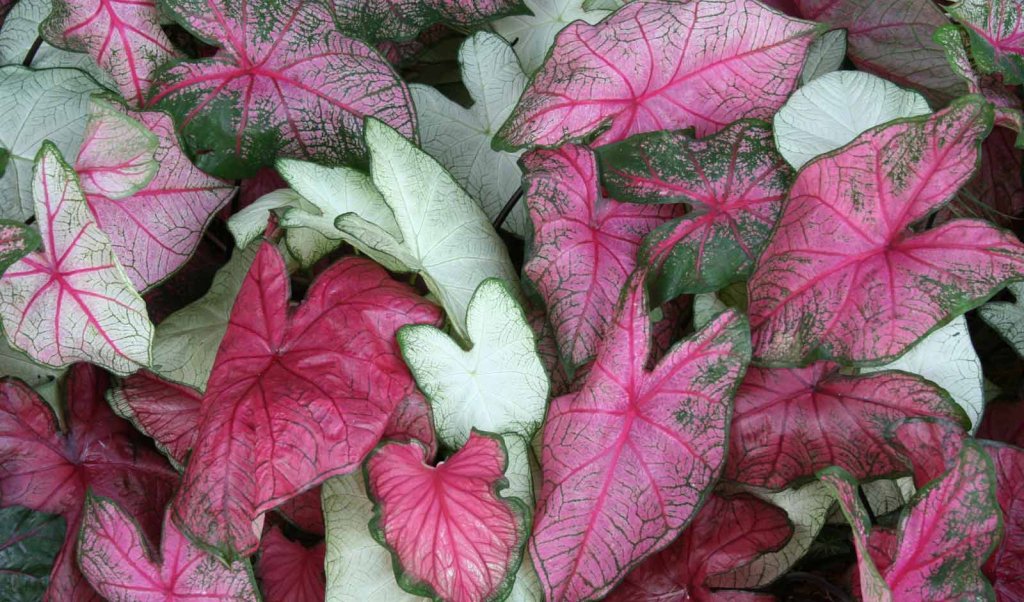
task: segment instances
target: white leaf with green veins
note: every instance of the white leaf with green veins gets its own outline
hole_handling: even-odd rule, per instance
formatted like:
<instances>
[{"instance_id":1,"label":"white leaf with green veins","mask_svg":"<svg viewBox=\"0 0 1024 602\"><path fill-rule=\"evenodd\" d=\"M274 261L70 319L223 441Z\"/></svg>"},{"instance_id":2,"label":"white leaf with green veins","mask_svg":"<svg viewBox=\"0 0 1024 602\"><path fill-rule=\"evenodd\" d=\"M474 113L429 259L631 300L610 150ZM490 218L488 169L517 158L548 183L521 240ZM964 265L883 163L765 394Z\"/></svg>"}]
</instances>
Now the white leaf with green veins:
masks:
<instances>
[{"instance_id":1,"label":"white leaf with green veins","mask_svg":"<svg viewBox=\"0 0 1024 602\"><path fill-rule=\"evenodd\" d=\"M543 420L549 388L548 377L538 354L534 334L514 295L504 283L494 278L481 283L469 304L466 320L471 348L465 351L445 333L430 325L408 325L399 330L398 339L405 360L422 391L430 401L437 435L442 443L451 448L459 448L466 442L472 428L495 433L514 433L529 441Z\"/></svg>"},{"instance_id":2,"label":"white leaf with green veins","mask_svg":"<svg viewBox=\"0 0 1024 602\"><path fill-rule=\"evenodd\" d=\"M813 42L808 49L803 70L801 74L801 81L804 85L821 76L839 70L845 58L847 43L845 30L840 29L827 32Z\"/></svg>"},{"instance_id":3,"label":"white leaf with green veins","mask_svg":"<svg viewBox=\"0 0 1024 602\"><path fill-rule=\"evenodd\" d=\"M509 486L503 493L503 497L517 497L532 514L535 504L533 472L540 469L532 455L529 440L513 433L502 434L507 456L507 467L505 473ZM538 602L544 599L539 578L533 566L528 547L524 549L521 563L517 571L514 584L505 602Z\"/></svg>"},{"instance_id":4,"label":"white leaf with green veins","mask_svg":"<svg viewBox=\"0 0 1024 602\"><path fill-rule=\"evenodd\" d=\"M265 194L252 203L231 216L227 222L228 228L235 240L237 248L245 248L264 234L271 213L283 208L299 206L302 201L302 197L292 189L282 188Z\"/></svg>"},{"instance_id":5,"label":"white leaf with green veins","mask_svg":"<svg viewBox=\"0 0 1024 602\"><path fill-rule=\"evenodd\" d=\"M533 15L517 15L501 18L492 23L494 30L512 45L519 58L525 72L530 75L541 66L554 42L557 33L573 21L582 20L593 25L612 12L606 9L584 9L582 0L525 0L525 4Z\"/></svg>"},{"instance_id":6,"label":"white leaf with green veins","mask_svg":"<svg viewBox=\"0 0 1024 602\"><path fill-rule=\"evenodd\" d=\"M1024 358L1024 282L1011 283L1007 288L1014 296L1016 302L991 302L986 304L979 309L979 316L991 327L1009 344L1013 347L1020 356Z\"/></svg>"},{"instance_id":7,"label":"white leaf with green veins","mask_svg":"<svg viewBox=\"0 0 1024 602\"><path fill-rule=\"evenodd\" d=\"M880 479L864 483L860 485L869 506L876 516L880 516L894 512L905 506L914 495L916 491L912 477L902 477L895 479Z\"/></svg>"},{"instance_id":8,"label":"white leaf with green veins","mask_svg":"<svg viewBox=\"0 0 1024 602\"><path fill-rule=\"evenodd\" d=\"M932 113L924 97L871 74L855 71L840 71L824 74L797 90L774 116L774 129L776 146L788 163L798 169L815 157L839 148L854 140L858 135L871 128L896 119Z\"/></svg>"}]
</instances>

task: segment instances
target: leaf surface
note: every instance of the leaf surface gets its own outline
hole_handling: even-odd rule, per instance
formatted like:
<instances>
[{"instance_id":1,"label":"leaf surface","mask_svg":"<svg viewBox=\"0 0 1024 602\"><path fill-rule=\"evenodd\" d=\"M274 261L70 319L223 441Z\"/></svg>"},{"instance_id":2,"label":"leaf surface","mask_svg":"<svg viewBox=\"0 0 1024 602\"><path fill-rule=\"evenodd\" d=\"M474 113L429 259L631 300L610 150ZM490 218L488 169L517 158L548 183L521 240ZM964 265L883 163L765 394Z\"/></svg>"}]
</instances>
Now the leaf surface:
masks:
<instances>
[{"instance_id":1,"label":"leaf surface","mask_svg":"<svg viewBox=\"0 0 1024 602\"><path fill-rule=\"evenodd\" d=\"M263 587L266 602L323 602L325 594L324 562L325 546L322 541L310 548L286 538L279 528L275 526L263 536L260 546L261 554L257 567L257 572Z\"/></svg>"},{"instance_id":2,"label":"leaf surface","mask_svg":"<svg viewBox=\"0 0 1024 602\"><path fill-rule=\"evenodd\" d=\"M977 432L977 437L1011 444L1020 447L1024 447L1024 404L1017 401L996 401L987 405L981 425Z\"/></svg>"},{"instance_id":3,"label":"leaf surface","mask_svg":"<svg viewBox=\"0 0 1024 602\"><path fill-rule=\"evenodd\" d=\"M990 326L1009 344L1015 349L1020 356L1024 358L1024 283L1012 283L1007 288L1013 294L1014 302L1001 301L988 303L981 307L978 312L979 316Z\"/></svg>"},{"instance_id":4,"label":"leaf surface","mask_svg":"<svg viewBox=\"0 0 1024 602\"><path fill-rule=\"evenodd\" d=\"M997 500L1003 516L1004 535L1002 541L983 568L984 575L991 581L998 601L1009 601L1021 598L1024 594L1024 451L1020 447L983 442L982 446L992 460L995 471Z\"/></svg>"},{"instance_id":5,"label":"leaf surface","mask_svg":"<svg viewBox=\"0 0 1024 602\"><path fill-rule=\"evenodd\" d=\"M580 20L593 25L607 16L612 11L604 9L590 9L583 0L524 0L524 4L532 14L512 15L497 20L492 23L493 30L500 35L511 44L522 65L523 70L528 74L532 74L540 68L555 40L556 36L566 25Z\"/></svg>"},{"instance_id":6,"label":"leaf surface","mask_svg":"<svg viewBox=\"0 0 1024 602\"><path fill-rule=\"evenodd\" d=\"M0 220L0 277L7 268L38 248L42 242L38 233L34 229L16 221Z\"/></svg>"},{"instance_id":7,"label":"leaf surface","mask_svg":"<svg viewBox=\"0 0 1024 602\"><path fill-rule=\"evenodd\" d=\"M0 510L0 588L9 602L36 602L42 598L47 586L50 569L64 539L64 521L58 516L41 513L17 506L11 506Z\"/></svg>"},{"instance_id":8,"label":"leaf surface","mask_svg":"<svg viewBox=\"0 0 1024 602\"><path fill-rule=\"evenodd\" d=\"M550 55L531 81L514 112L496 136L501 147L552 146L581 139L601 129L595 140L598 144L620 141L632 134L693 126L700 137L719 130L729 123L743 117L767 118L778 109L796 84L807 49L818 30L812 23L788 18L757 3L740 0L712 0L684 3L645 0L629 3L596 25L575 21L559 33ZM715 40L713 44L702 44L700 40Z\"/></svg>"},{"instance_id":9,"label":"leaf surface","mask_svg":"<svg viewBox=\"0 0 1024 602\"><path fill-rule=\"evenodd\" d=\"M840 69L845 58L847 45L845 30L840 29L827 32L813 42L808 51L801 77L801 83L805 85L817 78Z\"/></svg>"},{"instance_id":10,"label":"leaf surface","mask_svg":"<svg viewBox=\"0 0 1024 602\"><path fill-rule=\"evenodd\" d=\"M966 29L970 37L970 48L976 65L985 73L1000 73L1007 84L1024 84L1024 4L1019 0L961 0L947 8L947 12Z\"/></svg>"},{"instance_id":11,"label":"leaf surface","mask_svg":"<svg viewBox=\"0 0 1024 602\"><path fill-rule=\"evenodd\" d=\"M337 20L341 29L352 36L372 42L387 40L408 40L435 23L443 23L457 30L472 30L497 17L524 12L522 0L332 0Z\"/></svg>"}]
</instances>

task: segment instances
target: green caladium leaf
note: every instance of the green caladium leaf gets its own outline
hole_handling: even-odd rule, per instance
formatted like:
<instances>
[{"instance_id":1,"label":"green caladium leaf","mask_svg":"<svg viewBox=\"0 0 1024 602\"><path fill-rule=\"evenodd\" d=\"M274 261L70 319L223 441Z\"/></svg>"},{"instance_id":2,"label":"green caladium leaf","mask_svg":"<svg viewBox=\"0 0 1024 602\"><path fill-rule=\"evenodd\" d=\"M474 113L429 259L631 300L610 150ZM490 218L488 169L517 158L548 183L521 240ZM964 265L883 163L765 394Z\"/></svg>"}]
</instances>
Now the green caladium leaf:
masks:
<instances>
[{"instance_id":1,"label":"green caladium leaf","mask_svg":"<svg viewBox=\"0 0 1024 602\"><path fill-rule=\"evenodd\" d=\"M329 0L334 6L338 27L343 31L357 38L373 42L389 40L408 40L434 23L442 23L459 30L475 29L492 19L506 15L527 13L521 0Z\"/></svg>"},{"instance_id":2,"label":"green caladium leaf","mask_svg":"<svg viewBox=\"0 0 1024 602\"><path fill-rule=\"evenodd\" d=\"M1024 358L1024 283L1013 283L1007 287L1015 298L1015 302L991 302L981 307L978 313L985 322L999 333L1002 338L1015 349L1020 356Z\"/></svg>"},{"instance_id":3,"label":"green caladium leaf","mask_svg":"<svg viewBox=\"0 0 1024 602\"><path fill-rule=\"evenodd\" d=\"M532 74L541 66L559 31L572 22L581 20L594 25L619 6L591 7L581 0L525 0L525 4L532 14L510 16L495 21L492 25L495 31L509 42L513 47L527 74Z\"/></svg>"},{"instance_id":4,"label":"green caladium leaf","mask_svg":"<svg viewBox=\"0 0 1024 602\"><path fill-rule=\"evenodd\" d=\"M399 330L398 337L403 356L421 390L431 402L438 439L448 447L456 449L465 443L473 428L498 433L514 433L530 441L543 420L550 383L537 351L537 344L525 314L507 285L497 279L488 279L481 283L469 303L465 320L471 348L464 350L443 332L429 325L409 325Z\"/></svg>"},{"instance_id":5,"label":"green caladium leaf","mask_svg":"<svg viewBox=\"0 0 1024 602\"><path fill-rule=\"evenodd\" d=\"M60 516L41 513L17 506L0 509L0 589L6 602L35 602L42 599L48 584L52 566L64 540L65 522Z\"/></svg>"},{"instance_id":6,"label":"green caladium leaf","mask_svg":"<svg viewBox=\"0 0 1024 602\"><path fill-rule=\"evenodd\" d=\"M972 55L979 69L985 73L999 73L1007 84L1024 84L1024 2L1020 0L960 0L951 5L946 11L966 29L970 37L970 44Z\"/></svg>"},{"instance_id":7,"label":"green caladium leaf","mask_svg":"<svg viewBox=\"0 0 1024 602\"><path fill-rule=\"evenodd\" d=\"M520 185L521 173L516 161L521 154L492 150L491 143L493 136L508 117L526 86L527 79L512 48L501 37L483 31L465 40L459 51L462 79L475 103L467 109L449 99L432 87L416 84L410 86L420 126L421 147L444 166L475 200L479 201L488 217L493 221ZM530 227L525 203L519 202L504 223L503 228L524 237Z\"/></svg>"}]
</instances>

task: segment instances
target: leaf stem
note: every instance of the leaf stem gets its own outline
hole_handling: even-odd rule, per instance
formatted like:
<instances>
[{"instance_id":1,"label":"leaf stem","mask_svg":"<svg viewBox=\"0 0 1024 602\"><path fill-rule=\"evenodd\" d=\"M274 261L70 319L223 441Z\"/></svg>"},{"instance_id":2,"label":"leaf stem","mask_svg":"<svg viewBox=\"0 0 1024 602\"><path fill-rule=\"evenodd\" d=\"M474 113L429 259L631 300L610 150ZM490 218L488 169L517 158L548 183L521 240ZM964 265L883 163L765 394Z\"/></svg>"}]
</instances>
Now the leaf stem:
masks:
<instances>
[{"instance_id":1,"label":"leaf stem","mask_svg":"<svg viewBox=\"0 0 1024 602\"><path fill-rule=\"evenodd\" d=\"M499 230L508 217L515 206L523 195L523 191L522 187L519 187L506 203L494 220L493 226L495 230Z\"/></svg>"},{"instance_id":2,"label":"leaf stem","mask_svg":"<svg viewBox=\"0 0 1024 602\"><path fill-rule=\"evenodd\" d=\"M43 42L42 36L37 36L35 40L29 50L22 63L22 66L26 67L30 67L35 57Z\"/></svg>"}]
</instances>

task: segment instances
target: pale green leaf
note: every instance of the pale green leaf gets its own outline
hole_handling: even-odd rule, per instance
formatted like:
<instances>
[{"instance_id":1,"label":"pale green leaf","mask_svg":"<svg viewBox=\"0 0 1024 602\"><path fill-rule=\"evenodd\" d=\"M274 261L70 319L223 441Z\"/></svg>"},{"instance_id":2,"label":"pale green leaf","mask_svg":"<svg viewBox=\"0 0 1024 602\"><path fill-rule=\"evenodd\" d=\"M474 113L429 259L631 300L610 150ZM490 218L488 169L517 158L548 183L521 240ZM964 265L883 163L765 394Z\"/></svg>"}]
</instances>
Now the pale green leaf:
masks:
<instances>
[{"instance_id":1,"label":"pale green leaf","mask_svg":"<svg viewBox=\"0 0 1024 602\"><path fill-rule=\"evenodd\" d=\"M813 42L809 47L803 70L801 74L801 81L804 85L821 76L838 70L842 64L846 53L846 30L839 29L827 32Z\"/></svg>"},{"instance_id":2,"label":"pale green leaf","mask_svg":"<svg viewBox=\"0 0 1024 602\"><path fill-rule=\"evenodd\" d=\"M492 24L495 31L511 44L519 58L525 72L530 75L539 68L545 59L559 31L573 21L582 20L593 25L612 12L606 8L585 9L581 0L525 0L525 4L533 14L511 16L496 20ZM602 0L602 5L607 4L610 0Z\"/></svg>"},{"instance_id":3,"label":"pale green leaf","mask_svg":"<svg viewBox=\"0 0 1024 602\"><path fill-rule=\"evenodd\" d=\"M1000 334L1002 338L1015 349L1019 356L1024 357L1024 282L1010 284L1007 288L1015 297L1015 302L990 302L980 308L978 313L985 322Z\"/></svg>"},{"instance_id":4,"label":"pale green leaf","mask_svg":"<svg viewBox=\"0 0 1024 602\"><path fill-rule=\"evenodd\" d=\"M903 508L913 497L916 491L912 477L902 477L895 479L881 479L861 484L861 488L869 506L876 516L881 516Z\"/></svg>"}]
</instances>

